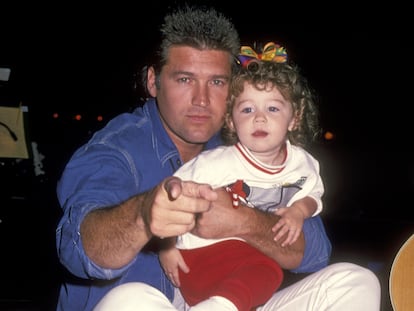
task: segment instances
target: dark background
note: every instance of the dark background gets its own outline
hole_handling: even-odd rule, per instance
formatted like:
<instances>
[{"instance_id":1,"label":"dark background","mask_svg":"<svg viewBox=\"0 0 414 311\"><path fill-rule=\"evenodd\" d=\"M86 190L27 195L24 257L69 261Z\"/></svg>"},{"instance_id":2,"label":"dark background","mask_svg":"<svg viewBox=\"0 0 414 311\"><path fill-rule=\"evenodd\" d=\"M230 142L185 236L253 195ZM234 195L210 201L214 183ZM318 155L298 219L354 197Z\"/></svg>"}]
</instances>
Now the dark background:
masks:
<instances>
[{"instance_id":1,"label":"dark background","mask_svg":"<svg viewBox=\"0 0 414 311\"><path fill-rule=\"evenodd\" d=\"M321 140L311 149L320 161L326 189L323 217L334 247L332 261L351 261L365 266L378 273L383 289L383 310L391 310L388 294L388 276L393 257L402 243L414 230L411 195L414 187L414 165L412 146L413 64L413 35L407 7L395 1L386 5L345 2L322 6L317 3L253 3L227 4L223 1L197 1L212 4L232 19L240 33L242 44L252 45L256 42L277 41L286 47L290 58L298 64L318 95L323 129L334 133L334 140ZM116 114L134 109L142 94L134 89L135 81L134 74L153 50L157 28L168 8L183 1L159 3L103 5L88 7L71 3L45 6L35 4L1 8L0 66L13 69L8 83L0 83L0 105L14 106L20 103L28 107L28 133L30 142L36 142L42 157L42 174L35 175L33 160L0 159L0 175L3 182L0 197L0 240L2 251L3 272L0 278L0 310L54 310L61 269L56 258L54 229L60 214L55 192L56 182L72 152ZM80 122L73 119L76 114L82 114ZM53 113L59 113L59 118L53 119ZM95 120L100 114L104 121Z\"/></svg>"}]
</instances>

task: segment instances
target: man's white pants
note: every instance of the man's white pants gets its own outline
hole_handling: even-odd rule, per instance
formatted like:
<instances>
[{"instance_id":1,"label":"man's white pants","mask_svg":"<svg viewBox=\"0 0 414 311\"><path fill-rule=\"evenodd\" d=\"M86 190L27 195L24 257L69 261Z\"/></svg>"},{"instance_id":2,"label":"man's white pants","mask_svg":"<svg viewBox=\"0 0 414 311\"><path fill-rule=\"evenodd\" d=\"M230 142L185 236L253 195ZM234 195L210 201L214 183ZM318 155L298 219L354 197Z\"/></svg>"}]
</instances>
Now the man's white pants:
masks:
<instances>
[{"instance_id":1,"label":"man's white pants","mask_svg":"<svg viewBox=\"0 0 414 311\"><path fill-rule=\"evenodd\" d=\"M337 311L380 311L381 292L379 280L373 272L360 266L349 263L336 263L310 275L298 282L275 293L266 304L256 309L260 311L297 311L301 310L308 311L322 311L326 310ZM124 311L161 310L170 311L203 310L212 311L212 305L198 306L192 309L185 304L178 289L172 305L165 295L156 289L143 283L126 283L111 290L100 302L93 311ZM231 310L231 305L224 304L222 309L214 305L214 310Z\"/></svg>"}]
</instances>

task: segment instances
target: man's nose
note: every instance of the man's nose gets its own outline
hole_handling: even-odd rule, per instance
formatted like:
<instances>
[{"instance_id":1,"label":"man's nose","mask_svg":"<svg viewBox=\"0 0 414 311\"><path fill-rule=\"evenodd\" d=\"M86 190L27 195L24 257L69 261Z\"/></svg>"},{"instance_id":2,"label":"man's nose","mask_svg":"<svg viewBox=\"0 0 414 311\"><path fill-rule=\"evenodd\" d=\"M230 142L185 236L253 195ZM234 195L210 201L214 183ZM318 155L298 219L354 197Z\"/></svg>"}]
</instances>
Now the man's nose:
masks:
<instances>
[{"instance_id":1,"label":"man's nose","mask_svg":"<svg viewBox=\"0 0 414 311\"><path fill-rule=\"evenodd\" d=\"M197 86L193 100L193 105L204 107L208 106L210 104L209 99L209 91L207 86L205 85L201 85L201 84Z\"/></svg>"}]
</instances>

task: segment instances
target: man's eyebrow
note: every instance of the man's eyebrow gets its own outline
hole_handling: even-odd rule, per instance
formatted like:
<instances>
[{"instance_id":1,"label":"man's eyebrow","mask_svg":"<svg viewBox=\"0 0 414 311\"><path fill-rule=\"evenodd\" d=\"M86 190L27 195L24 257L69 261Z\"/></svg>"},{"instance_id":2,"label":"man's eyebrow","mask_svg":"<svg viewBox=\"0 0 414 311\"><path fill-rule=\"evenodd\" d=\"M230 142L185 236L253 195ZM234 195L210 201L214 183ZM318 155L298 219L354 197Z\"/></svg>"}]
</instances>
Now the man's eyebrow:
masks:
<instances>
[{"instance_id":1,"label":"man's eyebrow","mask_svg":"<svg viewBox=\"0 0 414 311\"><path fill-rule=\"evenodd\" d=\"M213 75L213 78L219 79L223 79L228 80L230 79L230 76L228 75Z\"/></svg>"},{"instance_id":2,"label":"man's eyebrow","mask_svg":"<svg viewBox=\"0 0 414 311\"><path fill-rule=\"evenodd\" d=\"M189 76L195 76L197 75L192 72L185 71L181 70L179 70L171 73L172 76L184 75ZM225 74L220 74L218 75L213 75L209 78L212 79L222 79L227 81L230 80L230 76Z\"/></svg>"},{"instance_id":3,"label":"man's eyebrow","mask_svg":"<svg viewBox=\"0 0 414 311\"><path fill-rule=\"evenodd\" d=\"M178 71L174 71L173 70L172 75L192 75L190 76L194 75L194 73L186 71L180 70L176 70Z\"/></svg>"}]
</instances>

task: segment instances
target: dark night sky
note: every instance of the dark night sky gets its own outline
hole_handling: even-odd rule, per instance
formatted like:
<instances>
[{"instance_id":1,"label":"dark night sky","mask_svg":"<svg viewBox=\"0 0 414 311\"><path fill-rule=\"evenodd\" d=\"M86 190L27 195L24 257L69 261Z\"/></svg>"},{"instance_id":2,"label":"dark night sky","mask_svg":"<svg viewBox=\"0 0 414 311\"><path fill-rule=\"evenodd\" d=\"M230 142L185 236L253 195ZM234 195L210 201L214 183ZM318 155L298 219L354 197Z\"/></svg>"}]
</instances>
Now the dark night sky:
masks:
<instances>
[{"instance_id":1,"label":"dark night sky","mask_svg":"<svg viewBox=\"0 0 414 311\"><path fill-rule=\"evenodd\" d=\"M321 159L328 179L331 196L350 191L367 201L375 196L374 203L383 212L392 204L405 201L414 185L412 176L414 172L411 148L412 136L411 115L414 60L413 35L407 15L409 10L395 2L386 6L376 4L363 8L349 1L325 6L297 3L277 5L273 2L238 6L228 4L224 1L205 1L231 17L240 33L243 45L258 41L277 41L286 46L290 57L300 66L319 96L323 128L334 132L337 138L322 147ZM55 111L69 118L75 112L82 112L91 118L99 111L108 118L135 105L136 94L133 90L133 72L141 63L144 55L151 52L153 37L167 7L164 3L153 2L137 8L120 4L87 8L79 6L42 7L21 7L3 11L2 33L0 52L0 66L10 66L12 71L9 87L18 100L29 106L30 121L35 139L44 143L44 154L63 141L68 153L55 155L63 163L70 152L83 141L96 126L84 123L83 127L69 123L57 124L50 120L50 114ZM351 196L346 195L342 205L353 204ZM378 199L378 189L390 195Z\"/></svg>"},{"instance_id":2,"label":"dark night sky","mask_svg":"<svg viewBox=\"0 0 414 311\"><path fill-rule=\"evenodd\" d=\"M321 98L321 108L327 127L347 122L351 119L355 122L383 123L384 117L389 118L391 112L396 120L400 109L391 109L393 102L399 102L402 110L409 97L405 92L409 90L412 82L411 73L413 69L413 46L411 32L402 7L382 7L378 5L363 9L349 2L343 5L336 3L334 7L319 7L314 4L305 6L297 4L285 5L265 4L256 6L238 7L213 0L201 2L215 4L217 8L231 17L240 33L243 43L250 44L256 41L278 41L287 47L290 58L300 65ZM70 6L57 8L51 7L44 11L39 7L14 9L5 23L9 30L3 39L0 57L0 65L12 66L11 84L18 89L19 97L35 109L56 109L121 110L133 104L132 79L133 71L142 64L143 56L151 52L155 31L167 8L165 3L145 4L145 8L117 5L112 5L89 8ZM169 1L176 4L182 1Z\"/></svg>"}]
</instances>

